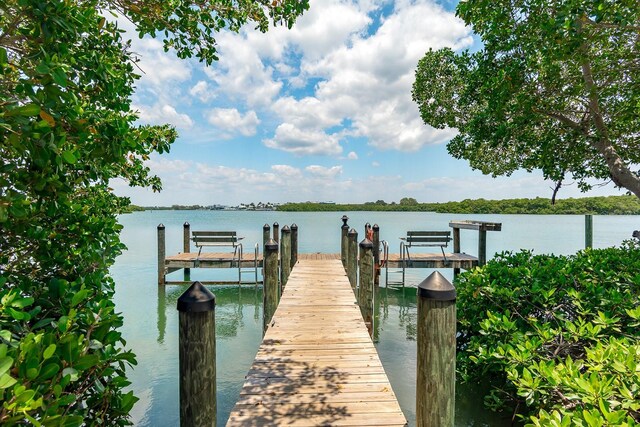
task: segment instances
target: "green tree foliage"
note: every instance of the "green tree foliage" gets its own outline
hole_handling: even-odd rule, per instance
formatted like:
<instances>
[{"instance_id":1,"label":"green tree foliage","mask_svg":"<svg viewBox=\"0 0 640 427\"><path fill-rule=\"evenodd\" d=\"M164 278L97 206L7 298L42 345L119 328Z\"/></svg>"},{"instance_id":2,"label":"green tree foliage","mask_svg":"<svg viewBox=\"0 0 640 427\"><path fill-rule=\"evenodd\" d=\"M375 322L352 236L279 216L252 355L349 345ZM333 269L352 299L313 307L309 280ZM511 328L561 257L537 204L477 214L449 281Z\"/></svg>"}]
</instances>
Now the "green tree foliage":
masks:
<instances>
[{"instance_id":1,"label":"green tree foliage","mask_svg":"<svg viewBox=\"0 0 640 427\"><path fill-rule=\"evenodd\" d=\"M493 175L508 175L520 168L528 170L540 169L545 177L554 181L559 189L564 179L570 176L579 183L583 192L590 188L588 178L610 180L640 197L640 176L631 169L640 162L640 86L637 82L640 24L640 4L635 0L571 0L531 1L480 0L459 2L456 12L480 36L484 47L476 53L464 52L457 54L447 48L428 52L418 65L412 94L426 123L437 128L454 127L460 132L447 146L453 157L467 159L472 167Z\"/></svg>"},{"instance_id":2,"label":"green tree foliage","mask_svg":"<svg viewBox=\"0 0 640 427\"><path fill-rule=\"evenodd\" d=\"M495 410L510 407L534 426L637 426L640 422L640 401L636 398L640 392L640 280L640 245L628 242L624 247L582 251L573 256L535 255L528 251L501 254L482 268L463 273L457 278L458 336L458 367L466 380L489 385L492 389L484 401Z\"/></svg>"},{"instance_id":3,"label":"green tree foliage","mask_svg":"<svg viewBox=\"0 0 640 427\"><path fill-rule=\"evenodd\" d=\"M458 202L432 203L417 203L383 204L370 202L363 204L334 204L302 203L290 203L280 206L277 210L288 211L332 211L336 212L353 211L412 211L446 213L473 214L560 214L640 215L640 202L636 196L610 196L604 197L570 198L558 200L553 206L547 198L494 200L476 199L468 199Z\"/></svg>"},{"instance_id":4,"label":"green tree foliage","mask_svg":"<svg viewBox=\"0 0 640 427\"><path fill-rule=\"evenodd\" d=\"M130 105L136 77L133 56L115 23L104 18L112 10L119 11L137 24L140 35L163 32L166 49L174 48L182 58L194 54L206 63L216 59L213 33L220 28L238 29L244 22L254 21L264 31L268 17L289 24L307 5L306 1L254 2L126 1L6 0L0 3L0 231L0 425L129 425L128 414L136 400L131 392L124 392L127 365L135 364L135 356L125 349L126 344L118 330L123 318L113 310L114 284L107 271L124 247L117 238L121 228L115 216L126 209L130 201L115 196L107 185L112 178L121 178L133 185L160 189L160 183L143 164L152 152L165 153L177 135L170 126L138 126Z\"/></svg>"}]
</instances>

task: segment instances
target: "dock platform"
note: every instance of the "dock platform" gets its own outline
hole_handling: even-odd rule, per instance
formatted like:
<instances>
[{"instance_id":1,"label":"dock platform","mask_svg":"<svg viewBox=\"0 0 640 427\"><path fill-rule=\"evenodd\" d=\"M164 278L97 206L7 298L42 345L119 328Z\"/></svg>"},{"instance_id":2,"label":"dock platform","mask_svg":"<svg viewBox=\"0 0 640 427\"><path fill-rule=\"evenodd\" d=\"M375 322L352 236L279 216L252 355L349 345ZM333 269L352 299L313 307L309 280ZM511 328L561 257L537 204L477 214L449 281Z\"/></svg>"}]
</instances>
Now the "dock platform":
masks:
<instances>
[{"instance_id":1,"label":"dock platform","mask_svg":"<svg viewBox=\"0 0 640 427\"><path fill-rule=\"evenodd\" d=\"M369 334L339 256L331 254L310 254L299 258L290 275L280 301L241 391L239 399L230 415L227 427L271 426L403 426L407 424Z\"/></svg>"}]
</instances>

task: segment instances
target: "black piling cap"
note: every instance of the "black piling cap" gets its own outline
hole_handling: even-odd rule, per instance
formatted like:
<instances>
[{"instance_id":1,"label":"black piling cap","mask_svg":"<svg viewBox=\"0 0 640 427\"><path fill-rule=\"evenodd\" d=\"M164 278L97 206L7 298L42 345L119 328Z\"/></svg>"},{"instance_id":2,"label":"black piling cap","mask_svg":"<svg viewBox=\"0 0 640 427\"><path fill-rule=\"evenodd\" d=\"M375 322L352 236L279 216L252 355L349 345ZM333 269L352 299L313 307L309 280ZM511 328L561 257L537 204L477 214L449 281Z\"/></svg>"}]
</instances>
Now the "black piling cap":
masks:
<instances>
[{"instance_id":1,"label":"black piling cap","mask_svg":"<svg viewBox=\"0 0 640 427\"><path fill-rule=\"evenodd\" d=\"M157 227L158 230L164 230L165 228L165 227L161 222Z\"/></svg>"},{"instance_id":2,"label":"black piling cap","mask_svg":"<svg viewBox=\"0 0 640 427\"><path fill-rule=\"evenodd\" d=\"M281 230L282 233L290 233L291 231L290 227L287 225L285 225Z\"/></svg>"},{"instance_id":3,"label":"black piling cap","mask_svg":"<svg viewBox=\"0 0 640 427\"><path fill-rule=\"evenodd\" d=\"M274 239L270 239L265 243L264 248L265 252L268 251L273 251L277 252L278 250L278 244Z\"/></svg>"},{"instance_id":4,"label":"black piling cap","mask_svg":"<svg viewBox=\"0 0 640 427\"><path fill-rule=\"evenodd\" d=\"M640 238L640 230L634 230L632 234L632 237L636 238Z\"/></svg>"},{"instance_id":5,"label":"black piling cap","mask_svg":"<svg viewBox=\"0 0 640 427\"><path fill-rule=\"evenodd\" d=\"M268 230L270 229L270 225L267 223L266 222L263 226L263 230Z\"/></svg>"},{"instance_id":6,"label":"black piling cap","mask_svg":"<svg viewBox=\"0 0 640 427\"><path fill-rule=\"evenodd\" d=\"M373 244L372 241L367 238L364 238L359 244L360 248L365 249L371 249L373 248Z\"/></svg>"},{"instance_id":7,"label":"black piling cap","mask_svg":"<svg viewBox=\"0 0 640 427\"><path fill-rule=\"evenodd\" d=\"M348 233L348 236L356 236L357 238L357 231L353 228L351 228Z\"/></svg>"},{"instance_id":8,"label":"black piling cap","mask_svg":"<svg viewBox=\"0 0 640 427\"><path fill-rule=\"evenodd\" d=\"M291 226L291 230L297 230L298 228L298 227L294 222Z\"/></svg>"},{"instance_id":9,"label":"black piling cap","mask_svg":"<svg viewBox=\"0 0 640 427\"><path fill-rule=\"evenodd\" d=\"M189 222L185 222L183 225L183 227L187 228L188 227L190 226Z\"/></svg>"},{"instance_id":10,"label":"black piling cap","mask_svg":"<svg viewBox=\"0 0 640 427\"><path fill-rule=\"evenodd\" d=\"M279 227L279 226L278 222L274 222L273 224L274 228Z\"/></svg>"},{"instance_id":11,"label":"black piling cap","mask_svg":"<svg viewBox=\"0 0 640 427\"><path fill-rule=\"evenodd\" d=\"M180 312L200 312L215 311L215 295L197 280L178 298L177 305L177 310Z\"/></svg>"},{"instance_id":12,"label":"black piling cap","mask_svg":"<svg viewBox=\"0 0 640 427\"><path fill-rule=\"evenodd\" d=\"M380 228L378 224L374 224L373 227L374 232L377 231L379 231Z\"/></svg>"},{"instance_id":13,"label":"black piling cap","mask_svg":"<svg viewBox=\"0 0 640 427\"><path fill-rule=\"evenodd\" d=\"M347 222L349 218L345 215L343 215L341 219L343 222L342 228L343 227L348 228L348 226Z\"/></svg>"},{"instance_id":14,"label":"black piling cap","mask_svg":"<svg viewBox=\"0 0 640 427\"><path fill-rule=\"evenodd\" d=\"M424 298L441 301L456 301L456 291L454 286L441 274L436 271L426 278L423 282L418 285L418 296Z\"/></svg>"}]
</instances>

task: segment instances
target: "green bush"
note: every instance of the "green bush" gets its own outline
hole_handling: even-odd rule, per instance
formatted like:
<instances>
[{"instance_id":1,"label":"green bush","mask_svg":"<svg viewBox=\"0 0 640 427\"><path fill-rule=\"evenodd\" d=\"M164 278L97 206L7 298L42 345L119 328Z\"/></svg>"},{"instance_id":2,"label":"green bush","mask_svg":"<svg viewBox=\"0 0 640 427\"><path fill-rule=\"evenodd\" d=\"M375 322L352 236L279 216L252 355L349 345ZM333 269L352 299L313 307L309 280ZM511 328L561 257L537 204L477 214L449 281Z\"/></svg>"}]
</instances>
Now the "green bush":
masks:
<instances>
[{"instance_id":1,"label":"green bush","mask_svg":"<svg viewBox=\"0 0 640 427\"><path fill-rule=\"evenodd\" d=\"M485 266L460 275L457 280L458 304L458 365L464 380L488 385L491 392L484 398L487 405L495 410L510 408L530 426L595 426L614 425L631 426L640 424L640 373L640 246L627 242L623 247L582 251L572 256L534 255L528 251L500 254Z\"/></svg>"}]
</instances>

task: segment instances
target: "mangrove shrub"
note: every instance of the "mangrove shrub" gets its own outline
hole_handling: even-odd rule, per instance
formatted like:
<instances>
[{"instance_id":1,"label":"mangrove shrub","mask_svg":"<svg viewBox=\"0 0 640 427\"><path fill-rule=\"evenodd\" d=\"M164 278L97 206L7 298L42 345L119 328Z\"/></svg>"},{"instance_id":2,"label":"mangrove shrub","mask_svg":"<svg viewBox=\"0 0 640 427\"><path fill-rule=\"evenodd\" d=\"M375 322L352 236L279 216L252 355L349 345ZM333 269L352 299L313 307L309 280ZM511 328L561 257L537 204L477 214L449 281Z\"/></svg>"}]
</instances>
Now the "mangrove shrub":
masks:
<instances>
[{"instance_id":1,"label":"mangrove shrub","mask_svg":"<svg viewBox=\"0 0 640 427\"><path fill-rule=\"evenodd\" d=\"M487 385L491 389L484 401L493 409L511 408L531 426L572 426L637 425L640 421L640 333L640 246L636 243L627 243L620 248L589 249L570 256L534 255L529 251L501 254L481 268L461 274L457 279L459 332L458 345L459 368L465 380Z\"/></svg>"}]
</instances>

